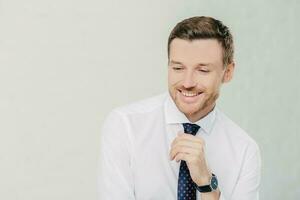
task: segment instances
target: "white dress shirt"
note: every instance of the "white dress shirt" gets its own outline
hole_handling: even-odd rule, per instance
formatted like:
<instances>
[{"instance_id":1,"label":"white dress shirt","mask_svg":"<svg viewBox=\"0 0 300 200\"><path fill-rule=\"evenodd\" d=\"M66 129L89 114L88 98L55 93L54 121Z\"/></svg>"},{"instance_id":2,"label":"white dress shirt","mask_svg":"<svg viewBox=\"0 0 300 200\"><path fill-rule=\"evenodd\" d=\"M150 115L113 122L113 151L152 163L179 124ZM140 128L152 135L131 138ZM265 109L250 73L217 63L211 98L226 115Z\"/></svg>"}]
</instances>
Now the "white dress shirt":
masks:
<instances>
[{"instance_id":1,"label":"white dress shirt","mask_svg":"<svg viewBox=\"0 0 300 200\"><path fill-rule=\"evenodd\" d=\"M183 131L182 123L191 123L182 112L180 112L168 92L160 95L114 109L107 117L102 127L99 165L98 184L99 200L177 200L177 187L180 162L170 161L169 154L171 148L171 144L179 131ZM201 127L196 135L198 137L202 137L205 141L205 155L210 171L217 176L221 193L220 200L257 200L259 197L259 189L261 162L259 149L255 141L248 136L242 129L221 112L219 108L215 107L209 114L195 123ZM200 199L200 195L197 190L197 199Z\"/></svg>"}]
</instances>

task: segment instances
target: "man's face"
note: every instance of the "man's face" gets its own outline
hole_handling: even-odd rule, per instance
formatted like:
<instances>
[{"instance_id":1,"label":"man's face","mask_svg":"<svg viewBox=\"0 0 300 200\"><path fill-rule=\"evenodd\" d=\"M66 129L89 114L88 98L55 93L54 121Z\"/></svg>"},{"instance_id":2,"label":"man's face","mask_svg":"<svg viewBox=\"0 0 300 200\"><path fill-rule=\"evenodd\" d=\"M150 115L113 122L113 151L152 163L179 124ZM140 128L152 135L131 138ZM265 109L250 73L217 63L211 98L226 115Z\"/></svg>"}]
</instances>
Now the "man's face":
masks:
<instances>
[{"instance_id":1,"label":"man's face","mask_svg":"<svg viewBox=\"0 0 300 200\"><path fill-rule=\"evenodd\" d=\"M191 41L175 38L170 45L168 76L168 83L169 93L180 111L186 115L191 122L195 122L207 114L214 106L219 94L220 87L223 82L228 82L231 78L233 73L234 65L233 63L224 68L223 61L223 53L221 44L215 39L199 39Z\"/></svg>"}]
</instances>

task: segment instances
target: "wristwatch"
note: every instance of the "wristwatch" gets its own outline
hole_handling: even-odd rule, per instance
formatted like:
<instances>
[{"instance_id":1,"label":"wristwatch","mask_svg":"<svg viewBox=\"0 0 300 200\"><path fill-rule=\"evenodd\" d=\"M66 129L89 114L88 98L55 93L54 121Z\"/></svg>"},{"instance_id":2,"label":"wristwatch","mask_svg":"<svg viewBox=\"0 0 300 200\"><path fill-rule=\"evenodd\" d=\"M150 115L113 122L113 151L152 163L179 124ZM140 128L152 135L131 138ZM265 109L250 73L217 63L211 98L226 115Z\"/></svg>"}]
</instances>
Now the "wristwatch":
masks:
<instances>
[{"instance_id":1,"label":"wristwatch","mask_svg":"<svg viewBox=\"0 0 300 200\"><path fill-rule=\"evenodd\" d=\"M216 175L212 174L212 176L210 180L210 184L202 186L198 186L197 184L194 184L196 188L199 192L204 193L211 192L217 189L218 187L218 181Z\"/></svg>"}]
</instances>

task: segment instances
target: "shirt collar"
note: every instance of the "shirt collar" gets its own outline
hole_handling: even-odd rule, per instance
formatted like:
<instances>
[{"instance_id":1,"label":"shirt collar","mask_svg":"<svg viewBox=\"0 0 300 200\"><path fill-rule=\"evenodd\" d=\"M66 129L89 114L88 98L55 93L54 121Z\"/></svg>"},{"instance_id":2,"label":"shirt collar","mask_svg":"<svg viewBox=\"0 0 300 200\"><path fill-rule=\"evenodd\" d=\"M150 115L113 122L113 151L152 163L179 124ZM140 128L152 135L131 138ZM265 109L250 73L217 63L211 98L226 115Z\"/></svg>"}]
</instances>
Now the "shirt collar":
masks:
<instances>
[{"instance_id":1,"label":"shirt collar","mask_svg":"<svg viewBox=\"0 0 300 200\"><path fill-rule=\"evenodd\" d=\"M191 123L185 115L184 113L183 113L179 110L168 92L164 104L164 109L165 119L167 124L174 124ZM210 133L214 123L216 116L216 105L211 112L207 114L207 115L196 122L193 124L196 124L200 126L204 131L204 132L208 134Z\"/></svg>"}]
</instances>

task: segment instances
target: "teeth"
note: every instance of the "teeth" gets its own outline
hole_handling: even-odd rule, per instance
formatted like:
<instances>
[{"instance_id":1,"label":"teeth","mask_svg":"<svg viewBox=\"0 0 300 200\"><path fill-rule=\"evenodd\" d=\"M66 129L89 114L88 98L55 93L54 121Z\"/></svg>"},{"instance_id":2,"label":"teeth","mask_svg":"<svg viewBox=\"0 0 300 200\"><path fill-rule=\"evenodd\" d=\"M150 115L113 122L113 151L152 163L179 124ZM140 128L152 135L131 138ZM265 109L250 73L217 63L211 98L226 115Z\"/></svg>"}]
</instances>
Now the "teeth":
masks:
<instances>
[{"instance_id":1,"label":"teeth","mask_svg":"<svg viewBox=\"0 0 300 200\"><path fill-rule=\"evenodd\" d=\"M191 93L185 92L181 92L183 95L188 97L197 96L197 93Z\"/></svg>"}]
</instances>

